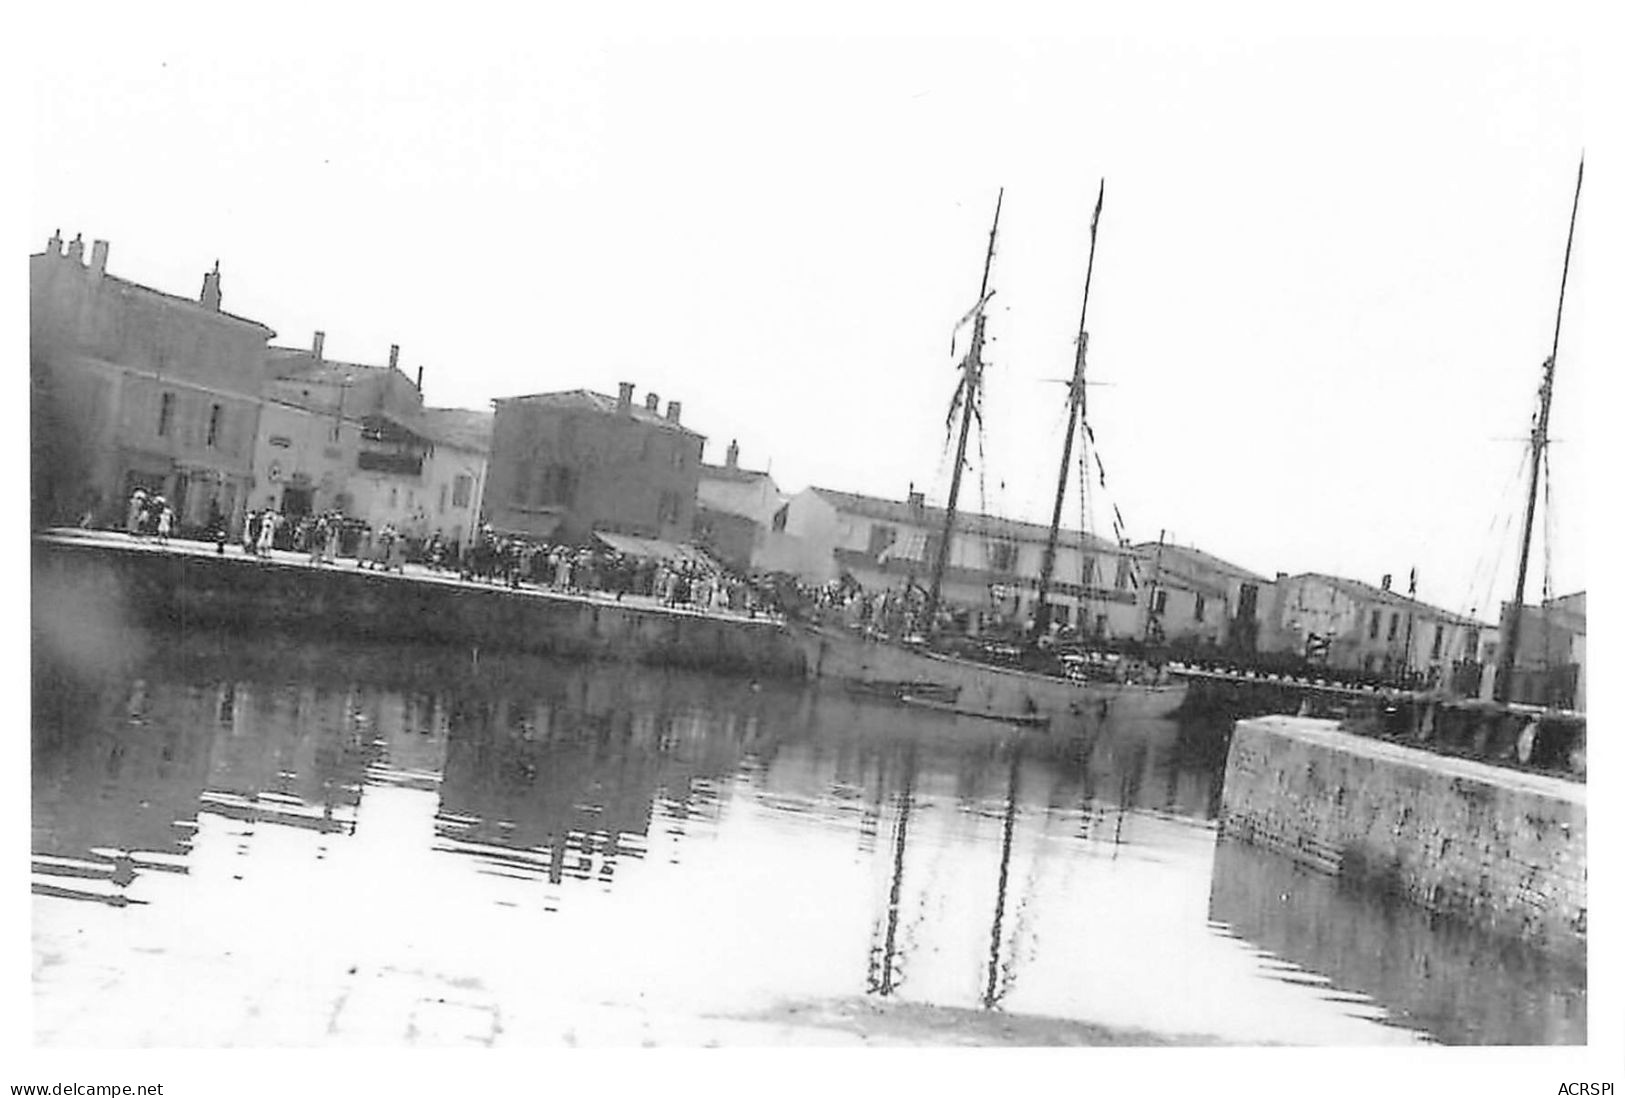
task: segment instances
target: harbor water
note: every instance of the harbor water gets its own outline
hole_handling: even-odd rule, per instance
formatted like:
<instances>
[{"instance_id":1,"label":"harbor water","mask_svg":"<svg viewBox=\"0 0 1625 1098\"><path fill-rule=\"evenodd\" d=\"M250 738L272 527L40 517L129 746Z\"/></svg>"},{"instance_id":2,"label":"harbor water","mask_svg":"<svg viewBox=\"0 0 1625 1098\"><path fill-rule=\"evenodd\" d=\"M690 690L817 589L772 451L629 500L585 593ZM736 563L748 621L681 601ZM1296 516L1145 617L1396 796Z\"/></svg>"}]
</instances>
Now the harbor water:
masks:
<instances>
[{"instance_id":1,"label":"harbor water","mask_svg":"<svg viewBox=\"0 0 1625 1098\"><path fill-rule=\"evenodd\" d=\"M930 714L815 687L610 664L573 664L445 647L332 644L267 636L131 631L35 645L32 810L35 1041L45 1045L147 1046L1118 1043L1377 1045L1584 1043L1585 972L1337 882L1216 834L1228 730L1221 724L1092 724L1060 734Z\"/></svg>"}]
</instances>

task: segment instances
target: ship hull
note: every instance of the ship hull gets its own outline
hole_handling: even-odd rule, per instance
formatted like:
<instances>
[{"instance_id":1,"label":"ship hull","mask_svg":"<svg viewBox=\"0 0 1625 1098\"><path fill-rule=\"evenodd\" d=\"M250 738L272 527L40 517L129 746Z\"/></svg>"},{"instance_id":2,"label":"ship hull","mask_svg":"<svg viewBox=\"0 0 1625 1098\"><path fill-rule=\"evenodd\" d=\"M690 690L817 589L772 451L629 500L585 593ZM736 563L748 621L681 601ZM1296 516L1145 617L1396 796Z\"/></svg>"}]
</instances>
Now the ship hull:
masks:
<instances>
[{"instance_id":1,"label":"ship hull","mask_svg":"<svg viewBox=\"0 0 1625 1098\"><path fill-rule=\"evenodd\" d=\"M1160 685L1081 681L983 664L899 645L829 628L804 626L794 630L805 650L808 675L815 680L838 681L865 686L902 682L924 684L954 697L953 710L959 714L1032 723L1035 717L1048 717L1052 727L1072 724L1080 717L1124 720L1170 717L1184 702L1189 686L1182 682Z\"/></svg>"}]
</instances>

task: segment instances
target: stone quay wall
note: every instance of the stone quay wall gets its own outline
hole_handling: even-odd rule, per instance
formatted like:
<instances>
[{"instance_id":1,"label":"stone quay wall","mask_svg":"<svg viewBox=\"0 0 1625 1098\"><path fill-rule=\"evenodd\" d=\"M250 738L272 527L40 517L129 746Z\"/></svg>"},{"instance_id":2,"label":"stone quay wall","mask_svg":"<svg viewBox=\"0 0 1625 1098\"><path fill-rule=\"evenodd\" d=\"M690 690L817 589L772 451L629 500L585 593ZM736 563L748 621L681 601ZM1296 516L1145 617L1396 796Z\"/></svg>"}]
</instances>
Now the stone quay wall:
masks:
<instances>
[{"instance_id":1,"label":"stone quay wall","mask_svg":"<svg viewBox=\"0 0 1625 1098\"><path fill-rule=\"evenodd\" d=\"M1584 783L1495 767L1342 732L1334 721L1289 717L1265 717L1238 722L1231 740L1222 797L1223 834L1275 850L1356 884L1410 900L1424 908L1524 942L1559 957L1584 960L1587 939L1586 800Z\"/></svg>"},{"instance_id":2,"label":"stone quay wall","mask_svg":"<svg viewBox=\"0 0 1625 1098\"><path fill-rule=\"evenodd\" d=\"M319 567L183 548L44 537L34 540L31 569L35 635L62 648L92 642L130 624L298 632L355 640L451 643L577 659L610 659L768 677L805 677L805 659L786 628L778 621L660 607L647 602L510 589L440 577L364 571L349 565Z\"/></svg>"}]
</instances>

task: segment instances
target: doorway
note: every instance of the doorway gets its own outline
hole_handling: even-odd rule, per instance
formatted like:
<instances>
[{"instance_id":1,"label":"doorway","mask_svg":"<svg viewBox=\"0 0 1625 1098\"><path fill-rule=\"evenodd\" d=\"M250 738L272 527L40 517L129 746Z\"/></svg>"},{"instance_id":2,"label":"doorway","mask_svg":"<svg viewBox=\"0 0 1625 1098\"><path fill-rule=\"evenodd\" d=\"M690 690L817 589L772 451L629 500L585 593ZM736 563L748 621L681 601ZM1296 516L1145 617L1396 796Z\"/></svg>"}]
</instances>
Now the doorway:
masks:
<instances>
[{"instance_id":1,"label":"doorway","mask_svg":"<svg viewBox=\"0 0 1625 1098\"><path fill-rule=\"evenodd\" d=\"M310 514L312 510L313 488L286 486L283 491L281 503L281 511L284 516L293 519L300 519Z\"/></svg>"}]
</instances>

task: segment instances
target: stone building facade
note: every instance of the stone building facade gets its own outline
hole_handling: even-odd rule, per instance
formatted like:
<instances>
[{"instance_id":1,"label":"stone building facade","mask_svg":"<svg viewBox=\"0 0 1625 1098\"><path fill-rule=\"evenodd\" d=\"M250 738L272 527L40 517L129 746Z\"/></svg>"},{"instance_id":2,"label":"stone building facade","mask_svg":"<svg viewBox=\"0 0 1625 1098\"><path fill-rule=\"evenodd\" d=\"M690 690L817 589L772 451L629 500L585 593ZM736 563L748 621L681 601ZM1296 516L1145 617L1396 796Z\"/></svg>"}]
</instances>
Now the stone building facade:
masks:
<instances>
[{"instance_id":1,"label":"stone building facade","mask_svg":"<svg viewBox=\"0 0 1625 1098\"><path fill-rule=\"evenodd\" d=\"M324 356L325 333L316 332L311 349L271 348L267 362L267 424L280 424L282 431L261 430L261 489L256 502L294 515L334 508L379 530L388 525L415 539L437 534L466 546L477 531L489 449L491 413L473 410L429 408L423 403L421 367L414 381L399 366L399 346L391 346L387 366L332 360ZM288 439L305 441L296 454L287 450ZM293 461L291 470L276 468Z\"/></svg>"},{"instance_id":2,"label":"stone building facade","mask_svg":"<svg viewBox=\"0 0 1625 1098\"><path fill-rule=\"evenodd\" d=\"M698 483L695 540L715 557L742 571L751 569L776 513L786 501L769 472L740 467L738 443L730 442L723 465L702 464Z\"/></svg>"},{"instance_id":3,"label":"stone building facade","mask_svg":"<svg viewBox=\"0 0 1625 1098\"><path fill-rule=\"evenodd\" d=\"M790 498L774 519L755 564L760 571L787 571L814 583L847 573L867 590L900 589L911 584L927 588L941 541L945 511L925 503L923 494L912 491L906 502L812 487ZM1040 571L1049 531L1046 526L966 512L959 513L942 584L943 604L1012 626L1022 626L1035 612ZM1060 532L1050 596L1054 622L1100 638L1142 638L1148 625L1141 595L1148 578L1145 561L1136 551L1075 530Z\"/></svg>"},{"instance_id":4,"label":"stone building facade","mask_svg":"<svg viewBox=\"0 0 1625 1098\"><path fill-rule=\"evenodd\" d=\"M129 495L137 486L166 496L182 529L205 526L217 515L235 532L252 491L264 353L273 332L267 325L223 311L219 265L205 275L198 299L179 297L107 273L109 243L96 240L87 264L80 237L65 246L55 234L44 252L30 256L30 351L34 521L38 523L91 522L120 525Z\"/></svg>"},{"instance_id":5,"label":"stone building facade","mask_svg":"<svg viewBox=\"0 0 1625 1098\"><path fill-rule=\"evenodd\" d=\"M1240 655L1257 651L1263 626L1274 615L1277 592L1272 580L1191 546L1149 541L1136 546L1136 551L1148 562L1153 612L1157 613L1168 640L1193 640ZM1155 591L1167 592L1159 598Z\"/></svg>"},{"instance_id":6,"label":"stone building facade","mask_svg":"<svg viewBox=\"0 0 1625 1098\"><path fill-rule=\"evenodd\" d=\"M598 530L688 544L693 536L704 436L681 425L681 403L671 401L662 415L657 394L649 393L641 405L633 401L633 384L623 383L617 398L586 390L543 393L496 400L492 432L491 465L485 497L485 518L497 530L556 540L584 541Z\"/></svg>"},{"instance_id":7,"label":"stone building facade","mask_svg":"<svg viewBox=\"0 0 1625 1098\"><path fill-rule=\"evenodd\" d=\"M1460 673L1478 665L1482 659L1485 635L1494 632L1494 626L1399 594L1386 585L1371 585L1361 581L1315 573L1292 576L1278 576L1276 583L1279 593L1275 617L1268 632L1267 650L1304 656L1333 668L1388 675L1408 672L1442 685L1456 682Z\"/></svg>"}]
</instances>

